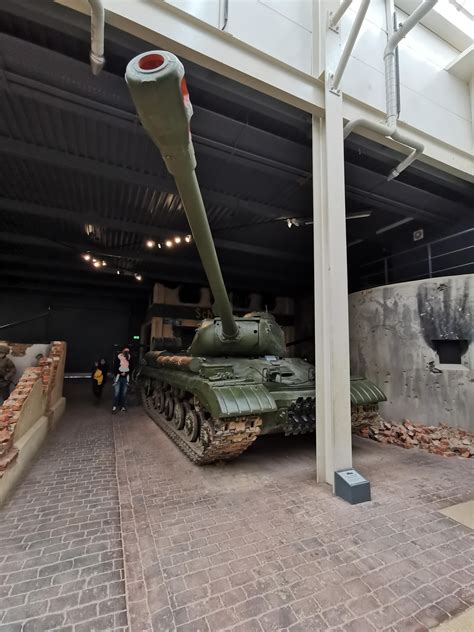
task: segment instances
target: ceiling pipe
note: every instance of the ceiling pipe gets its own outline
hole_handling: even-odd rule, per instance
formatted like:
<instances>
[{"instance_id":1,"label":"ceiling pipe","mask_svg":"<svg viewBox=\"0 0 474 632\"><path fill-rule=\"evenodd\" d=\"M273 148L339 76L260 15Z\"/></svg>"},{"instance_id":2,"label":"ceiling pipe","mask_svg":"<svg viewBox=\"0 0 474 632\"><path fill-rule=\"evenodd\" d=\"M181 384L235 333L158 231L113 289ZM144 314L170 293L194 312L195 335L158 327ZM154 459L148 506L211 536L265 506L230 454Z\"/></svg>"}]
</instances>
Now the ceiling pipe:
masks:
<instances>
[{"instance_id":1,"label":"ceiling pipe","mask_svg":"<svg viewBox=\"0 0 474 632\"><path fill-rule=\"evenodd\" d=\"M338 24L344 14L351 4L353 0L344 0L339 6L337 10L330 17L329 28L333 29L337 29Z\"/></svg>"},{"instance_id":2,"label":"ceiling pipe","mask_svg":"<svg viewBox=\"0 0 474 632\"><path fill-rule=\"evenodd\" d=\"M104 49L104 34L105 14L102 0L88 0L91 10L91 39L90 62L93 75L98 75L101 71L105 64Z\"/></svg>"},{"instance_id":3,"label":"ceiling pipe","mask_svg":"<svg viewBox=\"0 0 474 632\"><path fill-rule=\"evenodd\" d=\"M338 91L342 77L357 39L364 19L370 4L370 0L361 0L360 6L353 24L347 41L343 51L336 70L332 78L332 83L331 90ZM340 18L336 21L337 12L336 12L330 22L330 27L332 28L336 27ZM341 14L341 17L352 0L348 0L340 6L339 9L345 7Z\"/></svg>"},{"instance_id":4,"label":"ceiling pipe","mask_svg":"<svg viewBox=\"0 0 474 632\"><path fill-rule=\"evenodd\" d=\"M393 30L392 19L390 15L391 0L386 0L387 30L388 41L384 53L386 100L387 115L384 123L377 123L361 118L350 121L344 128L344 138L348 137L352 131L361 127L375 132L385 137L390 137L399 142L412 148L411 154L397 165L389 174L388 180L394 179L405 169L423 152L424 148L422 144L403 134L397 130L398 109L397 104L396 50L399 43L436 4L438 0L424 0L397 30Z\"/></svg>"}]
</instances>

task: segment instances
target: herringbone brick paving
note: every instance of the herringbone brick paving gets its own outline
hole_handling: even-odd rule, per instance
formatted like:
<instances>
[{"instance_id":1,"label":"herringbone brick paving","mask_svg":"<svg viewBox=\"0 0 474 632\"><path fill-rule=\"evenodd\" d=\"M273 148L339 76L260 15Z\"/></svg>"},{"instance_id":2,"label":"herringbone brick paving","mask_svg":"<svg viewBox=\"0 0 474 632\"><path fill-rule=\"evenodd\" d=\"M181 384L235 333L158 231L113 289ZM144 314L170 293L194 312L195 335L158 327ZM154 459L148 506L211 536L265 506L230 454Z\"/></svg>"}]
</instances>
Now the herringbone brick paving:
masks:
<instances>
[{"instance_id":1,"label":"herringbone brick paving","mask_svg":"<svg viewBox=\"0 0 474 632\"><path fill-rule=\"evenodd\" d=\"M7 503L0 510L0 632L34 632L57 630L80 632L92 632L102 630L127 630L127 622L123 570L123 555L121 539L112 422L109 407L95 408L88 390L75 385L67 389L67 411L56 430L51 434L30 471Z\"/></svg>"},{"instance_id":2,"label":"herringbone brick paving","mask_svg":"<svg viewBox=\"0 0 474 632\"><path fill-rule=\"evenodd\" d=\"M354 465L372 481L373 502L353 507L332 496L327 486L314 486L314 438L262 438L236 462L196 468L142 412L132 419L116 418L115 423L129 606L132 632L140 630L195 632L229 630L244 632L261 631L422 632L474 604L474 533L439 513L439 509L474 497L474 469L472 461L444 458L358 439L354 439Z\"/></svg>"}]
</instances>

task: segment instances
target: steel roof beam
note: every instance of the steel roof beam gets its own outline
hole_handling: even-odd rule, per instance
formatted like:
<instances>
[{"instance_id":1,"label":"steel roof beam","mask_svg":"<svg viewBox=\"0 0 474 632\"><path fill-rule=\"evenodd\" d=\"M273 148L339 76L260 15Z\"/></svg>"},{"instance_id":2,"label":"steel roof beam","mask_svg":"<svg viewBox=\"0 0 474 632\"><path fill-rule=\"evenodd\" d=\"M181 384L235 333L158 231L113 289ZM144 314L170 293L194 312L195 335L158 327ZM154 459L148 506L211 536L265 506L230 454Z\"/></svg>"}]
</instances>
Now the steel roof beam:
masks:
<instances>
[{"instance_id":1,"label":"steel roof beam","mask_svg":"<svg viewBox=\"0 0 474 632\"><path fill-rule=\"evenodd\" d=\"M71 253L71 256L76 256L81 252L91 251L98 257L117 259L117 268L125 267L119 261L128 259L132 261L150 263L159 267L159 273L149 272L139 269L137 272L158 277L166 277L170 280L176 280L185 281L194 274L200 280L205 278L203 273L196 273L200 268L195 261L145 253L117 248L111 249L88 243L77 243L71 244L61 243L42 237L27 235L23 233L0 232L0 242L28 245L35 245L45 248L60 250ZM283 282L283 275L273 271L267 271L260 268L245 269L240 264L239 267L223 266L223 273L231 286L230 279L242 278L247 279L251 278L261 283L268 283L272 281L278 284ZM303 275L297 275L291 282L300 287L305 286Z\"/></svg>"},{"instance_id":2,"label":"steel roof beam","mask_svg":"<svg viewBox=\"0 0 474 632\"><path fill-rule=\"evenodd\" d=\"M125 283L118 276L109 275L111 279L106 279L105 277L93 279L87 279L82 277L59 274L53 271L49 272L40 271L36 267L21 269L16 268L12 270L4 271L0 274L0 278L10 277L17 278L26 278L29 280L35 279L60 282L71 284L80 284L88 286L103 287L114 287L129 291L135 291L140 283L145 291L151 291L152 284L148 283L144 284L138 281L134 283Z\"/></svg>"},{"instance_id":3,"label":"steel roof beam","mask_svg":"<svg viewBox=\"0 0 474 632\"><path fill-rule=\"evenodd\" d=\"M104 298L133 301L137 301L139 297L138 293L122 293L116 290L109 291L105 288L97 289L93 287L55 286L50 282L37 284L25 282L19 282L17 279L5 280L0 277L0 288L6 290L34 292L35 291L39 292L44 296L49 293L66 295L68 294L93 296L99 298ZM143 300L146 300L146 288L143 288Z\"/></svg>"},{"instance_id":4,"label":"steel roof beam","mask_svg":"<svg viewBox=\"0 0 474 632\"><path fill-rule=\"evenodd\" d=\"M410 216L434 224L451 224L454 218L445 217L437 215L425 210L407 203L398 201L363 189L346 184L346 195L350 198L366 204L369 202L376 207L401 215L404 217Z\"/></svg>"},{"instance_id":5,"label":"steel roof beam","mask_svg":"<svg viewBox=\"0 0 474 632\"><path fill-rule=\"evenodd\" d=\"M244 122L195 104L193 122L193 137L197 149L204 153L209 153L214 145L225 154L235 156L244 164L253 168L290 177L297 175L309 175L311 171L304 169L304 163L310 160L310 148L303 144L267 131ZM118 126L127 131L140 134L149 142L136 114L121 80L115 76L104 73L114 97L107 103L100 100L104 95L104 89L97 94L97 99L91 99L84 90L82 94L71 91L69 82L66 89L55 85L52 77L49 85L49 76L40 81L34 77L21 75L8 69L8 64L4 74L9 87L10 94L20 94L52 106L102 120L106 117L106 123ZM271 159L262 152L256 153L243 147L236 148L233 141L236 136L240 138L247 129L260 147L279 148L280 159ZM57 54L24 42L18 43L7 38L4 42L9 55L13 54L8 45L13 41L16 55L21 54L23 49L44 56L44 62L54 63ZM220 130L233 138L229 143L221 142L216 138L209 137L209 130ZM91 79L78 76L77 85ZM292 165L288 164L288 160L292 153L295 158ZM70 72L73 76L77 62L73 62Z\"/></svg>"},{"instance_id":6,"label":"steel roof beam","mask_svg":"<svg viewBox=\"0 0 474 632\"><path fill-rule=\"evenodd\" d=\"M162 192L177 194L174 184L170 178L160 175L152 175L138 172L131 169L80 156L72 155L63 151L39 146L19 140L4 137L0 137L0 153L11 155L24 159L32 159L59 168L67 168L117 181L128 182ZM203 187L203 197L208 202L225 206L230 209L238 211L244 211L256 215L274 219L280 217L294 216L295 212L282 208L248 200L242 200L230 194L212 191Z\"/></svg>"},{"instance_id":7,"label":"steel roof beam","mask_svg":"<svg viewBox=\"0 0 474 632\"><path fill-rule=\"evenodd\" d=\"M104 217L97 213L85 212L79 212L45 206L4 198L0 198L0 214L3 209L8 212L47 218L63 220L77 225L90 224L96 224L101 227L142 235L150 239L156 238L165 239L179 236L184 238L188 233L181 231L152 225L148 225L126 220L122 220ZM311 263L311 258L306 257L256 245L251 245L224 239L218 237L214 239L216 247L220 250L250 254L277 259L290 262Z\"/></svg>"}]
</instances>

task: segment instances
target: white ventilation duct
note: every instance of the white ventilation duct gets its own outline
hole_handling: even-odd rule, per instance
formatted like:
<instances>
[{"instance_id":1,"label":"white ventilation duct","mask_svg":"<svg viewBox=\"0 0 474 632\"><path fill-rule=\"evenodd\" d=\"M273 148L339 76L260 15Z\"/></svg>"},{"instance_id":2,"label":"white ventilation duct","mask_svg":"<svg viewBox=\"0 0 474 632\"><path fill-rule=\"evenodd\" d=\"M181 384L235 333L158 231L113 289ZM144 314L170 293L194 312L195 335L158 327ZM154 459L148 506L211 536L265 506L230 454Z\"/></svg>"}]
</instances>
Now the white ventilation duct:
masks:
<instances>
[{"instance_id":1,"label":"white ventilation duct","mask_svg":"<svg viewBox=\"0 0 474 632\"><path fill-rule=\"evenodd\" d=\"M100 73L105 63L104 50L104 27L105 21L104 8L101 0L88 0L91 10L91 40L90 61L92 73L97 76Z\"/></svg>"},{"instance_id":2,"label":"white ventilation duct","mask_svg":"<svg viewBox=\"0 0 474 632\"><path fill-rule=\"evenodd\" d=\"M350 121L344 128L344 138L348 137L351 132L361 127L375 132L385 137L390 137L399 142L412 148L411 154L397 165L388 176L388 180L394 179L416 159L424 151L424 145L403 134L397 130L397 121L398 117L397 98L396 55L396 50L400 42L436 4L438 0L424 0L403 23L398 30L394 31L392 25L392 13L389 8L391 4L390 0L386 0L387 16L387 33L388 39L384 54L386 98L386 119L384 123L375 123L369 120L361 118Z\"/></svg>"}]
</instances>

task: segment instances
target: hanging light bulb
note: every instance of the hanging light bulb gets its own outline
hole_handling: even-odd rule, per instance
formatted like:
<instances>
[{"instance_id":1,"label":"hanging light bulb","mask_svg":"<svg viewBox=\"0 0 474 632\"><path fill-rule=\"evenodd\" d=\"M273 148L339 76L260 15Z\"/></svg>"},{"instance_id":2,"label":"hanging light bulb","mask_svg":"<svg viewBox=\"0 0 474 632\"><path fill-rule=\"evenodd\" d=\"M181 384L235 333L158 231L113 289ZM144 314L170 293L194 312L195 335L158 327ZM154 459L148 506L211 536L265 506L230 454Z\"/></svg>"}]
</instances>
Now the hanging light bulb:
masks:
<instances>
[{"instance_id":1,"label":"hanging light bulb","mask_svg":"<svg viewBox=\"0 0 474 632\"><path fill-rule=\"evenodd\" d=\"M101 266L101 263L99 261L95 260L93 263L93 266L97 268Z\"/></svg>"},{"instance_id":2,"label":"hanging light bulb","mask_svg":"<svg viewBox=\"0 0 474 632\"><path fill-rule=\"evenodd\" d=\"M188 243L192 242L191 241L191 235L187 235L185 238L185 242Z\"/></svg>"},{"instance_id":3,"label":"hanging light bulb","mask_svg":"<svg viewBox=\"0 0 474 632\"><path fill-rule=\"evenodd\" d=\"M120 275L121 273L120 269L119 271L118 269L116 272L117 275Z\"/></svg>"},{"instance_id":4,"label":"hanging light bulb","mask_svg":"<svg viewBox=\"0 0 474 632\"><path fill-rule=\"evenodd\" d=\"M137 281L141 281L143 277L142 276L142 275L136 273L135 276L135 277Z\"/></svg>"},{"instance_id":5,"label":"hanging light bulb","mask_svg":"<svg viewBox=\"0 0 474 632\"><path fill-rule=\"evenodd\" d=\"M146 245L148 248L152 248L156 246L155 241L154 241L150 239L146 241Z\"/></svg>"},{"instance_id":6,"label":"hanging light bulb","mask_svg":"<svg viewBox=\"0 0 474 632\"><path fill-rule=\"evenodd\" d=\"M104 259L101 263L101 264L103 267L107 266L106 260L105 262Z\"/></svg>"},{"instance_id":7,"label":"hanging light bulb","mask_svg":"<svg viewBox=\"0 0 474 632\"><path fill-rule=\"evenodd\" d=\"M82 256L85 261L90 261L91 259L91 255L88 253L84 254Z\"/></svg>"},{"instance_id":8,"label":"hanging light bulb","mask_svg":"<svg viewBox=\"0 0 474 632\"><path fill-rule=\"evenodd\" d=\"M160 250L162 248L162 244L160 243L158 243L157 246Z\"/></svg>"},{"instance_id":9,"label":"hanging light bulb","mask_svg":"<svg viewBox=\"0 0 474 632\"><path fill-rule=\"evenodd\" d=\"M97 261L97 259L96 258L92 258L92 262L94 265Z\"/></svg>"},{"instance_id":10,"label":"hanging light bulb","mask_svg":"<svg viewBox=\"0 0 474 632\"><path fill-rule=\"evenodd\" d=\"M181 243L181 237L178 236L174 238L175 243L177 244Z\"/></svg>"},{"instance_id":11,"label":"hanging light bulb","mask_svg":"<svg viewBox=\"0 0 474 632\"><path fill-rule=\"evenodd\" d=\"M167 240L165 243L165 245L169 248L171 248L173 246L173 242L171 240Z\"/></svg>"}]
</instances>

